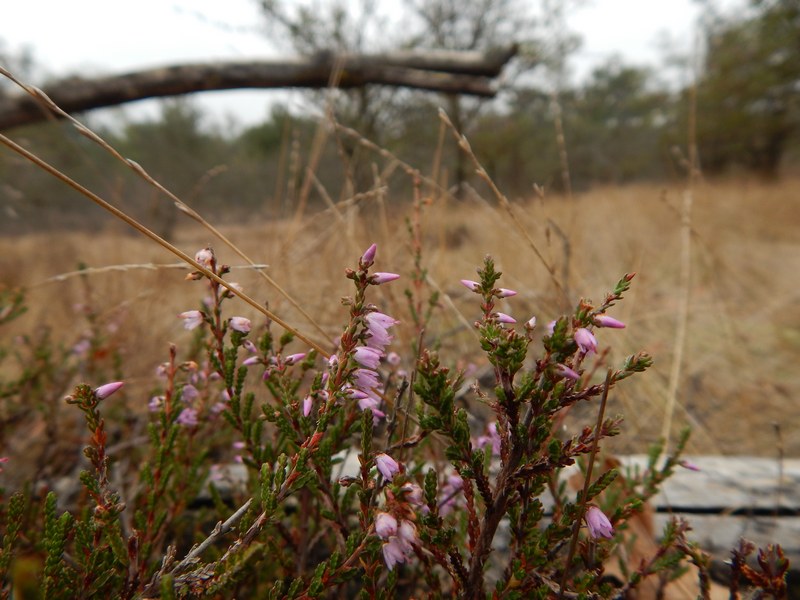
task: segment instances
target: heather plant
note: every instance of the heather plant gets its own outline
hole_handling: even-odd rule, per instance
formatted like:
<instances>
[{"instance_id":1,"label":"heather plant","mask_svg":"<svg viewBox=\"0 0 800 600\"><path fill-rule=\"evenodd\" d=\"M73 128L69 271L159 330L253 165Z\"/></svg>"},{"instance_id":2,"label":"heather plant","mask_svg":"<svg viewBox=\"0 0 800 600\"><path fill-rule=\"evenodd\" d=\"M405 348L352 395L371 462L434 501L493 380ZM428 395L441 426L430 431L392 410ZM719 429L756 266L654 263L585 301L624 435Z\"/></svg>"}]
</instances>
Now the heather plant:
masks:
<instances>
[{"instance_id":1,"label":"heather plant","mask_svg":"<svg viewBox=\"0 0 800 600\"><path fill-rule=\"evenodd\" d=\"M473 279L460 280L474 296L474 331L492 381L473 380L455 367L462 357L438 352L426 333L438 305L435 292L427 298L419 220L419 187L409 227L414 265L407 297L416 341L405 348L394 340L400 320L379 305L374 288L399 285L400 274L378 270L378 246L372 243L344 274L352 288L343 301L337 340L319 344L287 324L229 278L231 270L210 246L188 256L41 160L40 165L181 258L192 270L185 285L197 286L198 307L187 306L174 319L195 337L184 347L171 343L166 358L155 365L159 382L145 400L148 417L142 442L137 442L137 419L114 410L113 401L126 391L124 363L99 361L109 346L94 310L85 309L90 333L73 345L71 356L91 356L74 364L54 354L54 343L43 337L30 355L18 355L23 368L2 387L5 412L17 415L40 372L61 385L80 379L60 408L82 419L83 468L72 488L56 485L56 479L16 471L18 457L0 456L0 477L15 474L15 490L0 489L0 576L2 597L71 598L310 597L622 598L654 579L658 595L693 564L699 597L709 598L709 557L688 539L689 524L674 518L667 526L651 555L634 564L625 563L626 549L637 540L631 526L675 467L693 468L680 457L689 435L685 433L670 453L654 446L646 469L622 475L602 453L604 440L623 433L622 416L607 417L616 387L647 370L653 359L642 351L611 365L609 348L616 331L626 325L610 313L628 291L634 276L626 273L599 304L582 298L567 315L532 315L522 325L501 308L518 294L501 286L501 274L488 256ZM755 567L745 560L755 549L744 541L733 553L731 593L748 584L764 597L785 598L787 563L779 546L760 550ZM0 325L22 314L25 299L15 292L0 295ZM580 403L593 407L595 418L574 431L565 430L565 415ZM37 391L44 411L63 390L54 384ZM458 140L480 175L493 185L462 137ZM265 317L259 321L241 315L242 300ZM34 161L38 160L0 134L0 141ZM119 157L138 174L156 185L139 165ZM199 215L175 198L176 206L201 223ZM96 135L79 125L81 132L112 152ZM504 208L512 215L510 203L492 186ZM620 562L620 577L607 576L614 563ZM4 416L4 435L14 420Z\"/></svg>"},{"instance_id":2,"label":"heather plant","mask_svg":"<svg viewBox=\"0 0 800 600\"><path fill-rule=\"evenodd\" d=\"M36 578L42 597L92 597L109 594L121 597L419 597L620 597L654 575L666 582L682 573L687 559L695 564L707 595L708 558L687 539L688 524L677 519L668 526L653 559L631 567L622 582L605 577L605 566L626 542L626 526L678 464L688 433L666 459L654 447L648 469L635 476L620 477L614 468L595 474L603 440L621 433L622 417L605 417L612 390L626 379L644 372L653 361L645 352L630 356L617 367L606 366L608 340L625 324L607 314L628 290L634 275L624 275L599 305L582 298L573 312L551 321L536 345L537 318L521 324L497 309L500 300L512 302L515 291L500 287L501 274L487 256L476 280L461 280L475 295L479 344L494 373L494 385L487 389L476 381L467 402L460 394L466 379L433 350L417 347L414 369L401 370L402 348L394 348L392 330L399 322L369 301L373 286L391 285L400 275L374 270L378 248L372 244L345 275L353 284L353 295L342 299L347 320L330 352L305 347L290 333L277 334L271 321L257 324L228 310L234 284L225 281L230 269L207 247L194 256L200 268L187 278L206 287L200 307L177 315L185 328L195 332L194 357L184 359L174 344L158 370L162 383L149 402L148 438L134 486L118 484L132 474L116 474L102 404L124 384L78 385L65 401L82 413L90 436L84 452L88 467L79 476L83 491L67 510L60 510L57 495L25 489L3 498L3 543L0 561L6 595L22 576L8 572L14 556L36 552L43 556ZM737 551L739 572L779 598L786 564L777 548L764 551L760 573L745 565L745 546ZM578 402L597 406L597 421L569 434L562 429L563 414ZM248 475L233 486L222 486L230 464L240 463ZM577 464L579 486L563 475Z\"/></svg>"}]
</instances>

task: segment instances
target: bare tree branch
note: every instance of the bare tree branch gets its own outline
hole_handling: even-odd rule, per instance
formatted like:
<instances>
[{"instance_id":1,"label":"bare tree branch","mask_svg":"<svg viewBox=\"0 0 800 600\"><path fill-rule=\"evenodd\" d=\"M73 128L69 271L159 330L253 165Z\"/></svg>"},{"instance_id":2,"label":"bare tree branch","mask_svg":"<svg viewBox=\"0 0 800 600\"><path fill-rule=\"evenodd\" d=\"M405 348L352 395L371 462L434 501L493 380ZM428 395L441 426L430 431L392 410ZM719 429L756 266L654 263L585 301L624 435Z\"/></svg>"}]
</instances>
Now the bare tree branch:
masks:
<instances>
[{"instance_id":1,"label":"bare tree branch","mask_svg":"<svg viewBox=\"0 0 800 600\"><path fill-rule=\"evenodd\" d=\"M331 53L320 53L313 57L288 61L233 62L178 65L92 79L76 77L62 80L46 87L43 92L67 112L79 112L96 108L112 106L143 99L178 95L203 91L250 88L282 88L289 87L324 88L330 84L332 72L338 71L337 88L363 87L370 84L413 88L455 94L465 94L488 97L496 94L490 79L499 75L503 67L516 53L516 46L490 52L455 52L449 51L403 52L369 55L335 55ZM49 113L28 94L0 96L0 130L45 120Z\"/></svg>"}]
</instances>

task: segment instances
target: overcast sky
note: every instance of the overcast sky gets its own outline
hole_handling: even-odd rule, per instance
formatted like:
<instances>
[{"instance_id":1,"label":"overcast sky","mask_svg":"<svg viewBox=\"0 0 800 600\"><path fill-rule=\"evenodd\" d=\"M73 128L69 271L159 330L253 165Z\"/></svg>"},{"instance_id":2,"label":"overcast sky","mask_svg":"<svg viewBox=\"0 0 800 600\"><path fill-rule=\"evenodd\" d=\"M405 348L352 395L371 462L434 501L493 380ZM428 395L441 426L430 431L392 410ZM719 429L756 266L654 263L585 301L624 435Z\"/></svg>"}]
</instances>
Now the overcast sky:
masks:
<instances>
[{"instance_id":1,"label":"overcast sky","mask_svg":"<svg viewBox=\"0 0 800 600\"><path fill-rule=\"evenodd\" d=\"M267 37L255 0L138 0L132 3L113 0L0 0L0 38L5 50L15 52L28 47L44 73L51 76L104 74L186 61L280 57L281 52ZM582 37L583 43L573 63L576 78L615 54L629 63L654 66L660 63L663 53L663 40L668 40L672 49L689 55L693 47L699 9L693 0L585 0L582 7L568 16L567 26ZM241 124L258 121L266 114L268 99L276 93L262 90L205 94L201 104L216 115L230 114ZM156 104L137 103L136 111L153 113Z\"/></svg>"}]
</instances>

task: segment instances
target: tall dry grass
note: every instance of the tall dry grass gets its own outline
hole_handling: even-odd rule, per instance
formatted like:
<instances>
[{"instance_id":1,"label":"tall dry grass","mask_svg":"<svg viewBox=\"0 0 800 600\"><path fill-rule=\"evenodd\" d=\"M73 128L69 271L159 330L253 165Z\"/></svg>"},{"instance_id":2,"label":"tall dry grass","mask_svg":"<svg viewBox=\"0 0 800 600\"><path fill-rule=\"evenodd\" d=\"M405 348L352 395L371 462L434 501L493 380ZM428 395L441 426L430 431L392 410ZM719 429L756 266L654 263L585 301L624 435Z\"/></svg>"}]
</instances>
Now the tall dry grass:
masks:
<instances>
[{"instance_id":1,"label":"tall dry grass","mask_svg":"<svg viewBox=\"0 0 800 600\"><path fill-rule=\"evenodd\" d=\"M635 186L601 188L566 199L546 196L513 203L513 218L488 195L483 200L476 194L459 202L441 195L421 198L416 212L407 200L391 193L317 211L307 210L300 220L270 221L255 216L246 223L222 230L254 261L268 264L267 272L313 317L317 328L251 268L238 269L234 278L246 292L323 346L336 337L344 312L338 300L349 291L341 270L373 241L381 245L380 269L402 272L410 289L415 239L404 223L410 217L428 276L422 295L440 290L439 307L425 336L433 343L459 350L461 368L480 361L469 324L479 313L473 297L457 281L472 277L484 254L491 254L504 274L503 285L520 291L503 309L520 320L535 315L541 326L568 310L561 286L574 304L582 295L598 301L624 272L638 272L632 291L612 314L629 324L627 330L602 333L613 338L613 362L643 347L656 358L653 371L612 395L609 411L623 413L636 435L625 437L619 451L642 451L660 435L666 408L680 292L681 187ZM744 179L699 183L691 216L692 262L687 329L673 430L689 423L695 431L688 451L698 453L773 455L776 447L775 422L783 429L787 455L800 455L800 415L792 408L800 390L800 375L794 367L800 356L797 274L800 270L800 204L800 179L768 185ZM189 348L191 335L183 330L175 314L197 307L200 289L175 268L157 267L174 261L162 249L119 226L89 234L68 232L0 239L0 281L6 286L27 288L30 311L13 325L11 335L48 326L65 345L73 342L88 325L76 307L89 303L101 308L102 321L124 352L124 372L130 384L131 411L145 410L156 366L165 359L168 341ZM189 220L177 229L175 244L189 254L211 242L222 261L243 268L243 260L213 240L208 232ZM388 286L381 300L388 312L404 319L397 344L416 344L417 336L401 288ZM84 277L52 278L75 270L82 263L94 270ZM240 314L263 321L250 307L242 305Z\"/></svg>"}]
</instances>

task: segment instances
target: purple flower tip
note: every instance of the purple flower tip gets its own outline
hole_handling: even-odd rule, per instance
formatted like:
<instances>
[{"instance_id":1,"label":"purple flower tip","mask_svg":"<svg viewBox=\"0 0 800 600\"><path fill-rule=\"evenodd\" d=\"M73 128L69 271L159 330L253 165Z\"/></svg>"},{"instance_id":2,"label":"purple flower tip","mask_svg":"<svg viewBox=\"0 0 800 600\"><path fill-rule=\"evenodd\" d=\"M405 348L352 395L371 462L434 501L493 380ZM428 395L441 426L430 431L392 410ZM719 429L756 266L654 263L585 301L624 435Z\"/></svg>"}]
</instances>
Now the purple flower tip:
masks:
<instances>
[{"instance_id":1,"label":"purple flower tip","mask_svg":"<svg viewBox=\"0 0 800 600\"><path fill-rule=\"evenodd\" d=\"M587 510L585 517L590 536L595 539L602 537L608 539L612 538L614 534L614 529L606 515L596 506L590 506Z\"/></svg>"},{"instance_id":2,"label":"purple flower tip","mask_svg":"<svg viewBox=\"0 0 800 600\"><path fill-rule=\"evenodd\" d=\"M497 312L496 315L499 322L503 324L515 324L516 320L511 316L501 312Z\"/></svg>"},{"instance_id":3,"label":"purple flower tip","mask_svg":"<svg viewBox=\"0 0 800 600\"><path fill-rule=\"evenodd\" d=\"M701 468L695 464L690 461L686 460L681 460L678 464L682 467L689 470L697 472L701 472Z\"/></svg>"},{"instance_id":4,"label":"purple flower tip","mask_svg":"<svg viewBox=\"0 0 800 600\"><path fill-rule=\"evenodd\" d=\"M244 317L239 316L235 316L230 318L229 323L231 328L241 333L248 333L251 329L251 324L250 320Z\"/></svg>"},{"instance_id":5,"label":"purple flower tip","mask_svg":"<svg viewBox=\"0 0 800 600\"><path fill-rule=\"evenodd\" d=\"M400 275L395 273L381 272L376 272L371 276L369 280L371 284L378 285L390 282L399 279Z\"/></svg>"},{"instance_id":6,"label":"purple flower tip","mask_svg":"<svg viewBox=\"0 0 800 600\"><path fill-rule=\"evenodd\" d=\"M574 334L574 338L579 347L581 352L585 354L597 352L597 342L595 336L587 328L578 328Z\"/></svg>"},{"instance_id":7,"label":"purple flower tip","mask_svg":"<svg viewBox=\"0 0 800 600\"><path fill-rule=\"evenodd\" d=\"M580 375L575 371L565 365L559 363L556 366L556 371L560 376L576 381L580 379Z\"/></svg>"},{"instance_id":8,"label":"purple flower tip","mask_svg":"<svg viewBox=\"0 0 800 600\"><path fill-rule=\"evenodd\" d=\"M103 400L117 391L124 385L124 382L120 381L105 384L95 389L94 393L98 399Z\"/></svg>"},{"instance_id":9,"label":"purple flower tip","mask_svg":"<svg viewBox=\"0 0 800 600\"><path fill-rule=\"evenodd\" d=\"M375 255L376 255L377 245L373 243L362 255L361 260L362 265L367 266L371 265L374 261Z\"/></svg>"},{"instance_id":10,"label":"purple flower tip","mask_svg":"<svg viewBox=\"0 0 800 600\"><path fill-rule=\"evenodd\" d=\"M292 365L297 363L301 361L306 357L306 353L295 353L285 357L284 362L285 365Z\"/></svg>"},{"instance_id":11,"label":"purple flower tip","mask_svg":"<svg viewBox=\"0 0 800 600\"><path fill-rule=\"evenodd\" d=\"M460 281L463 285L469 289L474 292L478 291L480 287L479 283L475 281L464 279L460 280Z\"/></svg>"},{"instance_id":12,"label":"purple flower tip","mask_svg":"<svg viewBox=\"0 0 800 600\"><path fill-rule=\"evenodd\" d=\"M504 288L500 288L497 294L499 298L504 298L511 297L517 295L516 291Z\"/></svg>"},{"instance_id":13,"label":"purple flower tip","mask_svg":"<svg viewBox=\"0 0 800 600\"><path fill-rule=\"evenodd\" d=\"M197 310L193 310L189 311L186 311L179 314L178 317L184 320L184 326L186 330L191 330L202 324L203 320L203 313Z\"/></svg>"},{"instance_id":14,"label":"purple flower tip","mask_svg":"<svg viewBox=\"0 0 800 600\"><path fill-rule=\"evenodd\" d=\"M379 537L385 540L391 536L396 535L398 526L396 518L390 514L385 512L379 512L376 517L375 522L375 530Z\"/></svg>"},{"instance_id":15,"label":"purple flower tip","mask_svg":"<svg viewBox=\"0 0 800 600\"><path fill-rule=\"evenodd\" d=\"M375 462L378 470L386 480L391 481L396 474L400 471L400 466L392 457L384 453L378 453L375 458Z\"/></svg>"},{"instance_id":16,"label":"purple flower tip","mask_svg":"<svg viewBox=\"0 0 800 600\"><path fill-rule=\"evenodd\" d=\"M313 405L313 400L310 396L306 396L303 401L303 405L302 412L304 417L308 417L311 412Z\"/></svg>"},{"instance_id":17,"label":"purple flower tip","mask_svg":"<svg viewBox=\"0 0 800 600\"><path fill-rule=\"evenodd\" d=\"M594 325L601 327L621 329L626 327L625 323L622 322L612 317L605 315L599 315L594 318Z\"/></svg>"}]
</instances>

